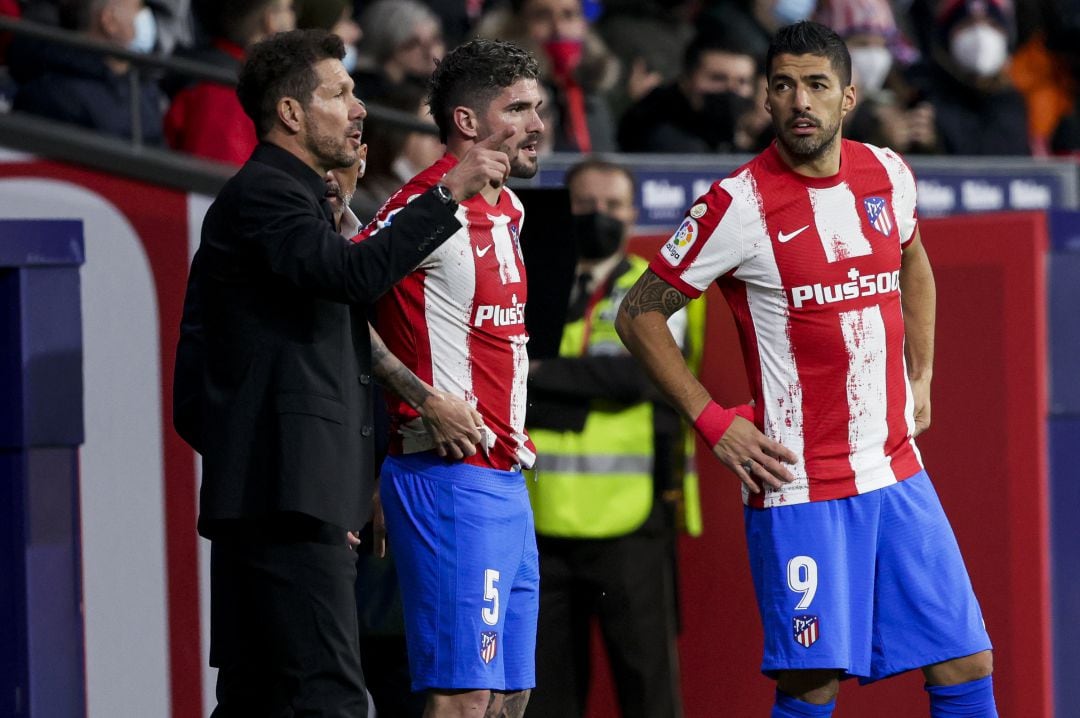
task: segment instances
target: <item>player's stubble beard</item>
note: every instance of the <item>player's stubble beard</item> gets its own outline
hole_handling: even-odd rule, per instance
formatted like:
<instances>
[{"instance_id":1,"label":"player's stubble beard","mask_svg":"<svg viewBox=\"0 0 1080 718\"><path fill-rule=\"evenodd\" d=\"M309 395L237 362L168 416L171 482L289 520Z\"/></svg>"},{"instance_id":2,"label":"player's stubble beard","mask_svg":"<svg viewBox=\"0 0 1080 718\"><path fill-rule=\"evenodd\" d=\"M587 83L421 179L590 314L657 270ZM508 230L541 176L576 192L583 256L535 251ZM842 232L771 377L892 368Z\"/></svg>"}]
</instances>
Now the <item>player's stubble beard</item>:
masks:
<instances>
[{"instance_id":1,"label":"player's stubble beard","mask_svg":"<svg viewBox=\"0 0 1080 718\"><path fill-rule=\"evenodd\" d=\"M510 161L510 176L523 179L529 179L535 176L538 171L539 165L539 157L534 157L531 161L519 159L520 153L524 146L531 143L535 146L539 142L540 138L539 133L534 133L526 138L523 142L519 144Z\"/></svg>"},{"instance_id":2,"label":"player's stubble beard","mask_svg":"<svg viewBox=\"0 0 1080 718\"><path fill-rule=\"evenodd\" d=\"M838 141L842 122L842 113L838 110L833 123L828 126L824 126L819 118L809 113L799 113L783 124L774 121L774 128L777 138L792 157L804 162L816 160L825 154ZM804 137L793 135L789 124L799 119L808 119L816 124L820 131L814 135Z\"/></svg>"},{"instance_id":3,"label":"player's stubble beard","mask_svg":"<svg viewBox=\"0 0 1080 718\"><path fill-rule=\"evenodd\" d=\"M539 158L535 157L530 161L521 159L521 151L527 145L531 144L536 146L542 137L541 133L529 133L523 140L517 143L516 148L505 147L510 165L509 177L529 179L535 176L539 168ZM480 125L479 139L487 137L494 131L484 125Z\"/></svg>"}]
</instances>

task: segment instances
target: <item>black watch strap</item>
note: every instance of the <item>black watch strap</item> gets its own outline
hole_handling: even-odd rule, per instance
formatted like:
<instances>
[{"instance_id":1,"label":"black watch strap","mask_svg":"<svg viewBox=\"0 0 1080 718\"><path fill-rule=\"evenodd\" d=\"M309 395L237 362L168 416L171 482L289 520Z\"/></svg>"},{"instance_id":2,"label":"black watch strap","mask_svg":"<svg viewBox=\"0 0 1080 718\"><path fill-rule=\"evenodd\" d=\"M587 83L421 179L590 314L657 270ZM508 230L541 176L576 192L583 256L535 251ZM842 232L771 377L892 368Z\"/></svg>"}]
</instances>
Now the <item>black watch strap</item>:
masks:
<instances>
[{"instance_id":1,"label":"black watch strap","mask_svg":"<svg viewBox=\"0 0 1080 718\"><path fill-rule=\"evenodd\" d=\"M434 186L433 191L436 197L445 205L452 207L456 207L458 203L457 203L448 187L441 183L439 183Z\"/></svg>"}]
</instances>

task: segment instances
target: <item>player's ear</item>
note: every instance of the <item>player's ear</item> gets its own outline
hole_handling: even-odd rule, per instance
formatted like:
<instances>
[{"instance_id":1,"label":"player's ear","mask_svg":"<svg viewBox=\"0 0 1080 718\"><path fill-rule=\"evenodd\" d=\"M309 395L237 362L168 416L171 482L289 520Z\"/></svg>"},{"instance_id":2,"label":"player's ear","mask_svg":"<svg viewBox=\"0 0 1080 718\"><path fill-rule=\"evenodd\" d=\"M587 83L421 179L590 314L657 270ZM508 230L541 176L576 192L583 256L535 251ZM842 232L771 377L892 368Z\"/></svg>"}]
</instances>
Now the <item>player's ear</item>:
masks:
<instances>
[{"instance_id":1,"label":"player's ear","mask_svg":"<svg viewBox=\"0 0 1080 718\"><path fill-rule=\"evenodd\" d=\"M853 110L857 102L856 89L853 83L844 88L842 104L841 108L843 116L847 114Z\"/></svg>"},{"instance_id":2,"label":"player's ear","mask_svg":"<svg viewBox=\"0 0 1080 718\"><path fill-rule=\"evenodd\" d=\"M452 120L455 127L460 134L468 139L476 140L479 135L478 119L474 111L468 107L458 106L452 110Z\"/></svg>"}]
</instances>

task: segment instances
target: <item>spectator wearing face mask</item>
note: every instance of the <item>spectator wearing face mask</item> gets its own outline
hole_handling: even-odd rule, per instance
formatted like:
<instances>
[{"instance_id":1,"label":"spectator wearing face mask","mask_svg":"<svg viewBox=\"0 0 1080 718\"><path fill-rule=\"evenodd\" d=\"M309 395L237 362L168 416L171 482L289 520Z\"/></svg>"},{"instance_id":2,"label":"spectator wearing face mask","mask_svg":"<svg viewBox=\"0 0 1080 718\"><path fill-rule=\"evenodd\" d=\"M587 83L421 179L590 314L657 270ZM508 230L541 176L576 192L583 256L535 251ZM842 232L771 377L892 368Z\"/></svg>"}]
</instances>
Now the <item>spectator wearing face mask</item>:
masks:
<instances>
[{"instance_id":1,"label":"spectator wearing face mask","mask_svg":"<svg viewBox=\"0 0 1080 718\"><path fill-rule=\"evenodd\" d=\"M359 90L367 100L376 100L390 93L391 89L404 83L410 83L425 88L433 70L446 51L439 18L425 5L415 0L380 0L366 7L360 18L360 25L364 30L364 36L359 45L359 66L352 74Z\"/></svg>"},{"instance_id":2,"label":"spectator wearing face mask","mask_svg":"<svg viewBox=\"0 0 1080 718\"><path fill-rule=\"evenodd\" d=\"M13 109L97 130L106 134L127 138L132 137L133 128L131 106L133 96L130 61L36 40L16 38L9 49L8 58L11 75L17 84ZM79 31L84 36L137 52L152 53L156 39L156 26L153 13L141 0L91 0L91 2L61 5L60 24L65 28ZM162 98L153 75L144 71L139 76L138 115L142 142L153 145L161 144L161 112Z\"/></svg>"},{"instance_id":3,"label":"spectator wearing face mask","mask_svg":"<svg viewBox=\"0 0 1080 718\"><path fill-rule=\"evenodd\" d=\"M658 87L626 111L620 123L618 137L621 150L627 152L672 152L681 153L726 152L751 149L738 143L739 126L754 110L753 101L758 73L757 64L751 55L733 45L704 34L694 39L685 52L682 72L675 81Z\"/></svg>"},{"instance_id":4,"label":"spectator wearing face mask","mask_svg":"<svg viewBox=\"0 0 1080 718\"><path fill-rule=\"evenodd\" d=\"M1015 36L1015 23L1011 0L944 0L936 12L936 43L928 62L912 67L911 83L934 109L937 132L942 149L946 154L967 155L1030 155L1026 105L1007 73L1011 44Z\"/></svg>"},{"instance_id":5,"label":"spectator wearing face mask","mask_svg":"<svg viewBox=\"0 0 1080 718\"><path fill-rule=\"evenodd\" d=\"M909 107L910 91L903 79L901 70L917 59L918 53L901 34L897 27L892 9L887 0L822 0L813 19L833 29L845 42L851 55L852 81L857 89L858 102L854 110L844 118L845 136L854 140L891 148L901 152L937 152L938 148L933 107L925 101L917 101Z\"/></svg>"},{"instance_id":6,"label":"spectator wearing face mask","mask_svg":"<svg viewBox=\"0 0 1080 718\"><path fill-rule=\"evenodd\" d=\"M619 61L589 24L582 0L511 0L509 6L497 9L484 16L477 28L478 36L511 40L531 50L540 63L542 78L554 106L555 124L544 133L553 137L555 152L604 152L615 150L615 122L606 95L614 88L619 76Z\"/></svg>"}]
</instances>

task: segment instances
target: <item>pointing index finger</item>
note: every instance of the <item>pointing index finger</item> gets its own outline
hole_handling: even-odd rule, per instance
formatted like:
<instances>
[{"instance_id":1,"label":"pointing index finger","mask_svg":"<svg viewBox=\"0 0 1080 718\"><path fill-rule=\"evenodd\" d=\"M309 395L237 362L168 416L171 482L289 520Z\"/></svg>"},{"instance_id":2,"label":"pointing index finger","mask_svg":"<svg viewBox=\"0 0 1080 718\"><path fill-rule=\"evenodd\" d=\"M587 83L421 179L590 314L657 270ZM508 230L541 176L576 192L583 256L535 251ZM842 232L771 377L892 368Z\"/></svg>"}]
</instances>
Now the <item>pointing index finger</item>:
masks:
<instances>
[{"instance_id":1,"label":"pointing index finger","mask_svg":"<svg viewBox=\"0 0 1080 718\"><path fill-rule=\"evenodd\" d=\"M496 131L477 144L483 147L500 151L509 156L511 152L508 140L514 137L517 133L517 127L509 126Z\"/></svg>"}]
</instances>

